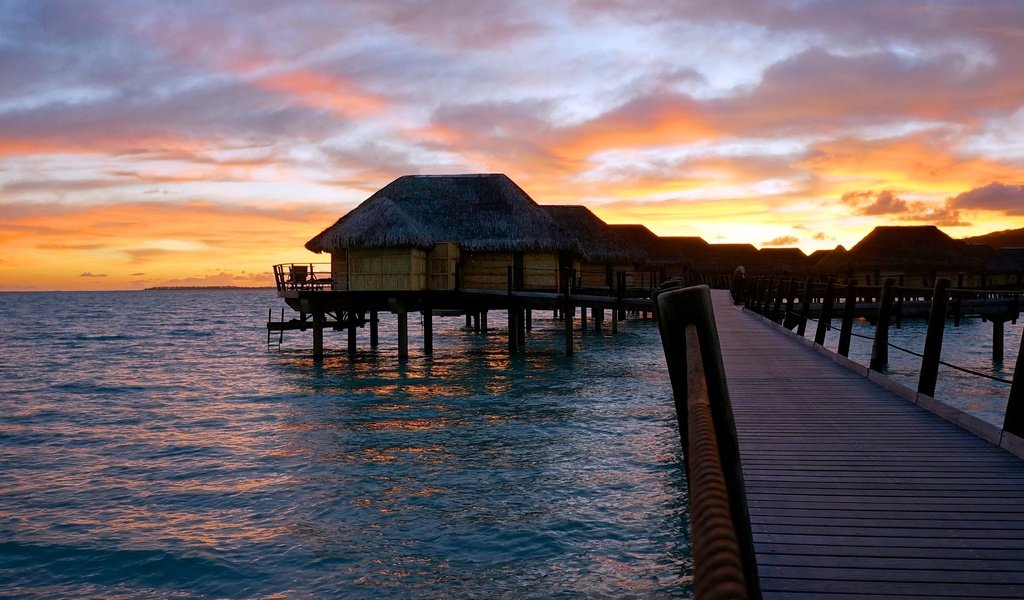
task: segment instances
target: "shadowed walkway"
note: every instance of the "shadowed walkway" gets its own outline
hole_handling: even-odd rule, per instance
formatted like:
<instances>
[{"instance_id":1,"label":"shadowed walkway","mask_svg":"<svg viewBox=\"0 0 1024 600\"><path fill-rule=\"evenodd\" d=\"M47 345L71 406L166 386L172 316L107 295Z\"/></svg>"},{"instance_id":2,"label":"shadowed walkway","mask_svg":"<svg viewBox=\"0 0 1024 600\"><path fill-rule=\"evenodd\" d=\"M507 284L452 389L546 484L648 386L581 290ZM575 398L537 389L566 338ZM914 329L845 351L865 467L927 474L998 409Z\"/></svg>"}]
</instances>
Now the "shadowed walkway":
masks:
<instances>
[{"instance_id":1,"label":"shadowed walkway","mask_svg":"<svg viewBox=\"0 0 1024 600\"><path fill-rule=\"evenodd\" d=\"M755 315L733 308L727 291L713 291L717 324L737 428L761 584L765 598L1024 598L1024 461L901 398L778 331Z\"/></svg>"}]
</instances>

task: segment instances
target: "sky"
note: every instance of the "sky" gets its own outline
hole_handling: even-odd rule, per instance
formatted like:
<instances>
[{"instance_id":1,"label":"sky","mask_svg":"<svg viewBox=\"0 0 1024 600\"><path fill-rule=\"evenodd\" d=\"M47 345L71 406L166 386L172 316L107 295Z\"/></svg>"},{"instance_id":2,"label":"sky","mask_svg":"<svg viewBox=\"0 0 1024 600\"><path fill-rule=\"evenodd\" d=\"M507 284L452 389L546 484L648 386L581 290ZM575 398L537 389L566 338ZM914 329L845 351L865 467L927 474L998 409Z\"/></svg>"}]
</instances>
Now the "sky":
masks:
<instances>
[{"instance_id":1,"label":"sky","mask_svg":"<svg viewBox=\"0 0 1024 600\"><path fill-rule=\"evenodd\" d=\"M271 264L327 259L304 250L305 242L387 183L404 174L505 172L541 204L585 204L608 223L643 223L659 235L694 235L713 243L737 242L816 249L852 245L877 225L937 225L955 238L1024 226L1024 1L692 0L506 0L182 1L0 0L0 290L136 289L162 285L272 285Z\"/></svg>"}]
</instances>

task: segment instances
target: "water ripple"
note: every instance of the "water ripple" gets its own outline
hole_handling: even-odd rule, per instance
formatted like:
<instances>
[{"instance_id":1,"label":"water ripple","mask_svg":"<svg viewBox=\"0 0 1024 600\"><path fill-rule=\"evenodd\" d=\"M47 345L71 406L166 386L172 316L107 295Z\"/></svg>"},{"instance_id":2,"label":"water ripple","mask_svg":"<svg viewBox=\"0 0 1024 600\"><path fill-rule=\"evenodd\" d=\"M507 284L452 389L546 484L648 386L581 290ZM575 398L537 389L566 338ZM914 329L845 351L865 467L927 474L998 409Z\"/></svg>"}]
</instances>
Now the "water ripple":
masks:
<instances>
[{"instance_id":1,"label":"water ripple","mask_svg":"<svg viewBox=\"0 0 1024 600\"><path fill-rule=\"evenodd\" d=\"M397 361L395 321L384 315L378 352L370 352L361 336L356 357L332 350L320 365L308 360L309 334L288 334L281 352L264 350L266 308L279 302L266 292L143 292L137 293L6 294L0 324L12 333L0 361L0 582L5 594L16 597L232 598L339 597L367 598L688 597L691 574L681 453L656 331L651 323L628 321L618 337L587 331L580 339L581 352L569 359L561 354L560 322L536 315L526 355L507 356L498 317L491 335L462 331L460 319L439 320L435 326L435 354ZM331 331L327 344L344 345ZM411 347L420 343L414 326Z\"/></svg>"}]
</instances>

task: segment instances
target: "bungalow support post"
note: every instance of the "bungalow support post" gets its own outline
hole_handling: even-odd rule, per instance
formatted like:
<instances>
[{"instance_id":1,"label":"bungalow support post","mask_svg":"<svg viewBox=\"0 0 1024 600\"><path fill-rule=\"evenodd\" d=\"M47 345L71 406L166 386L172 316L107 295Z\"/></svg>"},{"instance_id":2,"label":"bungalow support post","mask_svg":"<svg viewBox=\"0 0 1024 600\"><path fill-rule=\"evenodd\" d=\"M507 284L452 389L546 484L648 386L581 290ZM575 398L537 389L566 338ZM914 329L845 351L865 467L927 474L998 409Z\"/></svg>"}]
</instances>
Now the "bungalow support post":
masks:
<instances>
[{"instance_id":1,"label":"bungalow support post","mask_svg":"<svg viewBox=\"0 0 1024 600\"><path fill-rule=\"evenodd\" d=\"M316 309L313 313L313 359L319 360L323 358L323 335L325 316L324 311Z\"/></svg>"},{"instance_id":2,"label":"bungalow support post","mask_svg":"<svg viewBox=\"0 0 1024 600\"><path fill-rule=\"evenodd\" d=\"M408 314L403 306L397 313L398 337L398 358L402 360L409 358L408 347Z\"/></svg>"},{"instance_id":3,"label":"bungalow support post","mask_svg":"<svg viewBox=\"0 0 1024 600\"><path fill-rule=\"evenodd\" d=\"M431 356L433 348L433 312L431 307L427 306L422 310L423 326L423 353Z\"/></svg>"}]
</instances>

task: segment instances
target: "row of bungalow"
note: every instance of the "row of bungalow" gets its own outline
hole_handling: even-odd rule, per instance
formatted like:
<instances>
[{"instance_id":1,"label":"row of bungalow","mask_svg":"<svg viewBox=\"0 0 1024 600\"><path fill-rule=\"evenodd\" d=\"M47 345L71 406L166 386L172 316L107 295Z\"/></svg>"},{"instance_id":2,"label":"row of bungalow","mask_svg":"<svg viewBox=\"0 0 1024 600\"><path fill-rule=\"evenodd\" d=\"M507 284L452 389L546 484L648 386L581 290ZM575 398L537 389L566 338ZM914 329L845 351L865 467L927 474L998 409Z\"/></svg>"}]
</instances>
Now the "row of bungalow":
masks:
<instances>
[{"instance_id":1,"label":"row of bungalow","mask_svg":"<svg viewBox=\"0 0 1024 600\"><path fill-rule=\"evenodd\" d=\"M797 248L757 248L750 244L710 244L698 237L659 237L643 225L609 225L584 206L541 206L504 174L403 176L387 185L305 244L310 251L330 254L329 289L340 291L449 291L458 289L563 291L567 289L652 288L665 279L676 277L686 281L724 284L739 265L748 273L800 277L829 275L870 285L892 276L906 286L932 286L936 277L946 277L965 287L1021 286L1024 273L1024 252L1016 249L995 249L952 239L935 227L878 227L851 249L837 248L807 255ZM282 271L278 278L278 287L287 286L289 280Z\"/></svg>"}]
</instances>

